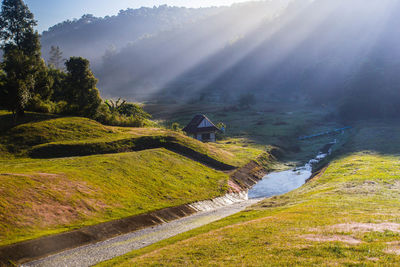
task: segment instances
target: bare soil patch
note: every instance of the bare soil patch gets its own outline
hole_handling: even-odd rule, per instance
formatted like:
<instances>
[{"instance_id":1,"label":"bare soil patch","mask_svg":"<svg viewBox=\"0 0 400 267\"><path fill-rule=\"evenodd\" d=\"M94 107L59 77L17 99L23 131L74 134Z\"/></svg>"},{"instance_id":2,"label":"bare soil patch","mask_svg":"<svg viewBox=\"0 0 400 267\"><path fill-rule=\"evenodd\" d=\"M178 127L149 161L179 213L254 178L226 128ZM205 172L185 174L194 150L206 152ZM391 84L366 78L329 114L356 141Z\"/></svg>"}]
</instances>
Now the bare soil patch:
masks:
<instances>
[{"instance_id":1,"label":"bare soil patch","mask_svg":"<svg viewBox=\"0 0 400 267\"><path fill-rule=\"evenodd\" d=\"M345 232L379 232L390 231L400 233L400 224L398 223L394 223L386 222L377 224L371 223L357 223L353 223L339 224L331 226L330 228L336 230L342 231Z\"/></svg>"},{"instance_id":2,"label":"bare soil patch","mask_svg":"<svg viewBox=\"0 0 400 267\"><path fill-rule=\"evenodd\" d=\"M359 244L362 242L361 241L353 237L344 235L322 235L314 234L311 234L307 235L303 235L302 238L303 238L310 241L321 242L342 242L347 243L353 245Z\"/></svg>"},{"instance_id":3,"label":"bare soil patch","mask_svg":"<svg viewBox=\"0 0 400 267\"><path fill-rule=\"evenodd\" d=\"M390 254L400 255L400 242L395 242L398 244L391 244L387 249L386 248L384 252Z\"/></svg>"},{"instance_id":4,"label":"bare soil patch","mask_svg":"<svg viewBox=\"0 0 400 267\"><path fill-rule=\"evenodd\" d=\"M16 174L8 173L6 174L0 174L0 181L6 183L13 179L18 180L22 185L18 188L6 187L0 188L1 200L7 204L7 208L0 217L0 224L13 225L16 227L26 227L36 225L40 225L40 227L47 227L55 225L69 223L83 216L87 216L106 208L105 204L96 199L94 190L89 187L86 183L74 181L61 174L40 173L30 174Z\"/></svg>"},{"instance_id":5,"label":"bare soil patch","mask_svg":"<svg viewBox=\"0 0 400 267\"><path fill-rule=\"evenodd\" d=\"M229 180L228 183L229 193L239 193L243 190L242 189L238 184L231 180Z\"/></svg>"},{"instance_id":6,"label":"bare soil patch","mask_svg":"<svg viewBox=\"0 0 400 267\"><path fill-rule=\"evenodd\" d=\"M400 255L400 241L393 241L391 242L387 242L385 243L389 246L384 250L385 253L390 254Z\"/></svg>"}]
</instances>

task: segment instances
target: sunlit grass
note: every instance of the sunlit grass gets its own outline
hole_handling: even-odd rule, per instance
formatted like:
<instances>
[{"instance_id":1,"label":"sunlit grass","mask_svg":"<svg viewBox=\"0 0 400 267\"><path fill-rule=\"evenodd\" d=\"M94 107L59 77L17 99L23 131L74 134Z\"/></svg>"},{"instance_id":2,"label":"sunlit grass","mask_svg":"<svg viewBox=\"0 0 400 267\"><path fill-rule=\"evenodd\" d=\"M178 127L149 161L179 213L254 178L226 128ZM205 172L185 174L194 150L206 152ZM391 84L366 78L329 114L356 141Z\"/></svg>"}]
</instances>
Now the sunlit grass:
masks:
<instances>
[{"instance_id":1,"label":"sunlit grass","mask_svg":"<svg viewBox=\"0 0 400 267\"><path fill-rule=\"evenodd\" d=\"M400 260L400 155L394 152L400 148L400 143L388 141L393 134L398 133L399 127L386 123L359 123L348 140L340 155L331 163L324 173L297 190L284 195L270 198L245 211L211 224L157 243L102 264L104 266L184 266L203 266L207 265L224 266L284 266L288 265L311 266L396 266ZM346 229L343 224L354 226ZM377 146L387 141L387 145ZM367 225L370 229L362 230Z\"/></svg>"},{"instance_id":2,"label":"sunlit grass","mask_svg":"<svg viewBox=\"0 0 400 267\"><path fill-rule=\"evenodd\" d=\"M202 164L164 149L150 149L138 152L119 153L118 146L113 154L100 155L103 151L92 150L93 156L61 158L54 158L50 155L45 155L46 159L29 159L30 153L39 147L64 144L101 148L104 143L147 137L164 139L172 138L181 145L220 161L237 166L241 166L258 157L264 151L254 146L241 150L238 143L224 145L200 142L181 133L162 128L135 128L106 126L89 119L76 117L57 117L50 115L30 113L15 126L10 118L10 113L1 111L0 121L4 122L0 128L0 245L8 244L86 226L169 207L221 196L227 192L228 174L211 169Z\"/></svg>"},{"instance_id":3,"label":"sunlit grass","mask_svg":"<svg viewBox=\"0 0 400 267\"><path fill-rule=\"evenodd\" d=\"M100 147L107 142L122 141L147 136L162 139L166 137L170 137L180 144L222 162L235 166L240 166L244 165L265 151L260 147L253 146L244 148L241 151L238 146L233 144L231 145L220 146L212 143L203 143L181 133L162 128L143 128L115 127L105 126L99 123L89 119L77 117L69 117L55 118L51 116L46 117L28 113L26 120L27 122L13 127L6 123L0 126L0 158L12 156L27 157L31 151L39 147L61 144L95 146ZM8 113L3 111L2 121L6 121ZM93 154L105 152L93 150ZM116 152L122 148L115 148Z\"/></svg>"},{"instance_id":4,"label":"sunlit grass","mask_svg":"<svg viewBox=\"0 0 400 267\"><path fill-rule=\"evenodd\" d=\"M2 245L36 237L46 234L59 232L83 226L125 217L159 209L216 197L224 194L227 190L228 175L211 169L177 154L161 149L119 154L45 160L20 159L12 160L0 160L0 244Z\"/></svg>"},{"instance_id":5,"label":"sunlit grass","mask_svg":"<svg viewBox=\"0 0 400 267\"><path fill-rule=\"evenodd\" d=\"M300 189L282 196L268 199L248 210L199 229L178 236L124 256L113 261L104 263L104 266L114 265L123 266L181 265L202 266L206 265L231 266L242 265L246 266L285 265L354 265L395 264L400 260L400 256L392 253L387 253L387 249L394 246L389 242L400 241L400 233L389 230L379 231L347 231L333 226L345 223L368 223L377 224L391 222L400 224L399 216L400 204L400 180L399 157L393 156L355 154L334 162L320 178L312 181ZM359 245L338 241L323 241L324 239L333 237L345 239L350 237L360 241ZM308 239L310 235L321 239L322 241L314 241Z\"/></svg>"},{"instance_id":6,"label":"sunlit grass","mask_svg":"<svg viewBox=\"0 0 400 267\"><path fill-rule=\"evenodd\" d=\"M176 132L163 128L146 128L112 127L102 125L94 121L82 118L61 118L28 113L26 119L17 126L3 124L2 134L0 144L0 172L3 183L1 188L4 213L2 220L3 235L0 244L6 244L106 221L146 212L156 209L178 205L198 200L220 196L226 192L228 175L211 169L171 152L160 149L129 153L67 158L37 160L26 158L35 147L59 144L99 145L106 142L134 139L145 136L160 137L174 137L180 144L225 163L237 166L241 166L265 153L267 148L260 140L266 140L273 135L271 129L288 133L305 123L307 115L298 113L296 123L270 125L270 129L258 131L254 128L260 118L273 117L268 111L263 115L253 111L244 111L220 121L236 123L222 140L215 143L203 143L186 136L180 132ZM255 118L235 122L240 117L248 113ZM59 213L60 222L56 224L50 215ZM239 126L250 131L242 136L238 131ZM42 206L48 208L49 212L45 213L37 208ZM293 115L278 111L277 116L291 116ZM29 215L35 210L40 216ZM54 188L48 177L53 179ZM72 212L68 211L68 207L72 207ZM311 150L321 148L314 146Z\"/></svg>"}]
</instances>

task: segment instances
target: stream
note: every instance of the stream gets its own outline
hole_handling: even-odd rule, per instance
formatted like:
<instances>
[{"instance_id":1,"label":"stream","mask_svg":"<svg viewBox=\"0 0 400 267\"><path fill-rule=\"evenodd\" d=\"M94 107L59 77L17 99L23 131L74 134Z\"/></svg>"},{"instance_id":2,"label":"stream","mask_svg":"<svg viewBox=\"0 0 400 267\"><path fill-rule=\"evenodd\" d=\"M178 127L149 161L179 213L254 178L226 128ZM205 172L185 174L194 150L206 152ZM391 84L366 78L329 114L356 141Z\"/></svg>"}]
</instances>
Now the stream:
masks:
<instances>
[{"instance_id":1,"label":"stream","mask_svg":"<svg viewBox=\"0 0 400 267\"><path fill-rule=\"evenodd\" d=\"M285 194L298 188L305 184L307 180L311 177L312 173L312 169L313 165L319 162L331 153L329 152L325 153L319 153L317 156L302 167L297 168L290 170L269 173L259 182L255 186L249 190L248 195L248 199L265 198Z\"/></svg>"}]
</instances>

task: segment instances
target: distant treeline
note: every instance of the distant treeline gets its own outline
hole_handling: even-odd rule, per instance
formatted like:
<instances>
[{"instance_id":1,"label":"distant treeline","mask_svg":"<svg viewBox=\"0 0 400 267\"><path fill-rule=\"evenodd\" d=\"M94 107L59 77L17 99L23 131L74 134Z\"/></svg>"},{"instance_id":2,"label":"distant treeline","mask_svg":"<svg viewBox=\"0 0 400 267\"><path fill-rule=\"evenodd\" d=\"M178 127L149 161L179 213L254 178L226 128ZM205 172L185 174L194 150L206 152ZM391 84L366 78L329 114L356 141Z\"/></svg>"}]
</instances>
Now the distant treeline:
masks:
<instances>
[{"instance_id":1,"label":"distant treeline","mask_svg":"<svg viewBox=\"0 0 400 267\"><path fill-rule=\"evenodd\" d=\"M241 39L248 32L261 22L274 16L285 6L289 0L278 0L274 1L246 3L229 7L219 7L194 9L163 6L152 8L128 9L113 17L97 18L87 15L76 21L67 21L50 28L49 32L44 32L41 40L44 46L43 53L47 57L51 46L59 46L63 51L65 55L79 55L90 59L93 67L94 72L99 79L99 85L103 94L112 96L119 95L126 97L147 97L156 92L170 81L219 51Z\"/></svg>"},{"instance_id":2,"label":"distant treeline","mask_svg":"<svg viewBox=\"0 0 400 267\"><path fill-rule=\"evenodd\" d=\"M42 51L46 59L52 46L60 46L66 56L70 56L77 55L86 57L94 64L100 63L102 58L106 54L113 53L124 47L128 44L153 35L166 30L192 23L198 20L220 12L224 8L209 8L193 9L181 7L169 7L165 5L152 8L143 7L139 9L133 9L121 10L118 15L101 18L88 14L84 15L80 19L68 20L60 23L51 27L42 33L41 40L43 47Z\"/></svg>"}]
</instances>

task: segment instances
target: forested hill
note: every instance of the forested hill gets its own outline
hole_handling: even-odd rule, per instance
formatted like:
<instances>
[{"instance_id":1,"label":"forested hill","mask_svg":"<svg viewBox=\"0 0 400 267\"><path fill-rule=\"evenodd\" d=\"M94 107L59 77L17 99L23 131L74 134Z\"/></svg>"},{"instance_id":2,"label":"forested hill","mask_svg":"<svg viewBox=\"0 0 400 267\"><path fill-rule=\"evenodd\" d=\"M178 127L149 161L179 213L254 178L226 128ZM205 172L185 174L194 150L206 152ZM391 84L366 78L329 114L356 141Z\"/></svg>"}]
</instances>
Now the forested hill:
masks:
<instances>
[{"instance_id":1,"label":"forested hill","mask_svg":"<svg viewBox=\"0 0 400 267\"><path fill-rule=\"evenodd\" d=\"M375 94L382 95L400 86L400 76L396 75L400 70L400 36L398 27L400 20L400 4L394 0L375 0L367 1L357 0L347 1L343 0L303 1L293 1L281 15L272 21L265 21L243 38L207 59L169 84L169 89L189 94L196 90L198 95L205 92L218 90L222 94L234 96L244 90L269 97L281 93L285 96L289 93L309 96L318 101L332 101L353 95L364 96ZM186 89L192 87L191 92Z\"/></svg>"},{"instance_id":2,"label":"forested hill","mask_svg":"<svg viewBox=\"0 0 400 267\"><path fill-rule=\"evenodd\" d=\"M43 54L45 58L48 57L51 46L59 46L63 52L65 57L74 56L83 56L89 59L94 63L99 62L106 51L112 53L132 42L138 41L140 38L144 38L156 34L156 33L192 23L196 21L218 13L226 8L215 8L217 7L195 9L190 8L171 7L164 5L159 7L121 10L118 15L101 18L88 14L83 16L79 19L69 20L60 23L50 28L42 34L41 41L43 48Z\"/></svg>"},{"instance_id":3,"label":"forested hill","mask_svg":"<svg viewBox=\"0 0 400 267\"><path fill-rule=\"evenodd\" d=\"M276 0L238 4L228 7L192 8L186 8L163 6L151 8L130 9L122 11L116 16L99 18L87 14L78 20L66 21L56 25L43 33L41 38L43 57L49 58L50 46L59 46L65 58L72 56L81 56L89 59L96 75L99 79L99 87L103 95L109 96L120 95L130 96L136 98L137 94L147 94L159 89L164 84L190 68L194 67L207 57L217 52L243 37L257 25L265 20L269 20L285 8L289 0Z\"/></svg>"},{"instance_id":4,"label":"forested hill","mask_svg":"<svg viewBox=\"0 0 400 267\"><path fill-rule=\"evenodd\" d=\"M349 1L341 0L318 0L316 1L293 1L280 16L271 21L263 21L258 27L241 39L174 79L162 88L162 96L185 96L192 101L209 97L232 102L240 95L249 92L254 93L257 99L293 98L291 99L307 98L319 105L331 105L337 108L338 115L344 119L397 117L400 110L400 43L399 25L400 21L400 3L394 0Z\"/></svg>"},{"instance_id":5,"label":"forested hill","mask_svg":"<svg viewBox=\"0 0 400 267\"><path fill-rule=\"evenodd\" d=\"M126 97L141 98L150 96L162 89L171 81L191 69L197 66L207 59L212 58L236 42L245 37L261 23L272 20L284 10L290 0L250 2L235 5L225 8L216 14L189 24L163 32L128 45L115 54L108 54L104 57L102 66L96 66L95 71L100 80L99 86L105 94L113 95L115 90ZM224 66L228 62L217 62L215 67ZM195 83L201 82L196 79L191 81ZM189 93L192 88L188 87Z\"/></svg>"},{"instance_id":6,"label":"forested hill","mask_svg":"<svg viewBox=\"0 0 400 267\"><path fill-rule=\"evenodd\" d=\"M96 19L91 23L84 22L91 19L87 16L78 21L66 23L69 27L59 25L43 35L44 47L58 44L66 54L73 52L91 58L93 52L102 54L101 59L91 63L99 80L99 89L104 96L121 96L137 100L170 99L176 101L212 100L234 102L242 95L248 93L254 94L257 100L287 98L295 100L301 98L309 99L320 105L331 105L337 108L338 114L345 118L386 117L398 116L400 100L400 35L399 31L400 17L400 5L397 0L275 0L271 1L249 2L222 8L198 9L185 9L165 7L150 9L129 10L111 18ZM125 23L123 28L119 29L111 21L118 21L128 14L140 14L147 11L154 16L139 20L139 15L133 24ZM94 29L101 26L106 30L93 30L93 35L82 36L86 29ZM59 43L49 40L54 32L59 32ZM65 28L71 30L63 35L56 28ZM112 51L104 52L112 44L119 45ZM120 33L122 42L114 42L118 39L113 35ZM124 34L129 29L139 29L130 34ZM66 36L63 42L60 36Z\"/></svg>"}]
</instances>

